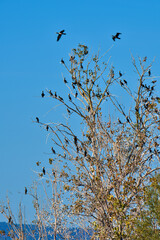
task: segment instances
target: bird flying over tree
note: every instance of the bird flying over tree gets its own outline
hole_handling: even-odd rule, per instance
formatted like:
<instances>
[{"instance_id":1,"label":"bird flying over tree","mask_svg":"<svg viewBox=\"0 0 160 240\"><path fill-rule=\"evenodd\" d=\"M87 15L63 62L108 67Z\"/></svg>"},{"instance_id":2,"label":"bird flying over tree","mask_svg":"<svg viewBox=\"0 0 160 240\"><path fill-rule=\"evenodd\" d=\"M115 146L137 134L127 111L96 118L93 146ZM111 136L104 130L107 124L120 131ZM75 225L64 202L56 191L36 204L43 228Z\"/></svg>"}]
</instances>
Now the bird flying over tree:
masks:
<instances>
[{"instance_id":1,"label":"bird flying over tree","mask_svg":"<svg viewBox=\"0 0 160 240\"><path fill-rule=\"evenodd\" d=\"M120 36L118 35L122 34L117 32L114 36L113 34L112 37L113 41L115 41L115 39L122 39L118 37Z\"/></svg>"},{"instance_id":2,"label":"bird flying over tree","mask_svg":"<svg viewBox=\"0 0 160 240\"><path fill-rule=\"evenodd\" d=\"M66 35L65 30L61 30L60 32L55 32L58 34L57 39L57 41L59 41L62 35Z\"/></svg>"}]
</instances>

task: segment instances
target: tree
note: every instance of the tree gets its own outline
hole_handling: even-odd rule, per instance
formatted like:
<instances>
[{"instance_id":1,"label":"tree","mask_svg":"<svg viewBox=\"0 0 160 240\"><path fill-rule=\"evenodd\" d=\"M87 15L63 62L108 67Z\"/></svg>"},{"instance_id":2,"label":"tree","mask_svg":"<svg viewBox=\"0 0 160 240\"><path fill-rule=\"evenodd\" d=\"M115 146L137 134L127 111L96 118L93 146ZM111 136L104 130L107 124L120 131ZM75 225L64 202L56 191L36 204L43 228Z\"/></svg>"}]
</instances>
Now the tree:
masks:
<instances>
[{"instance_id":1,"label":"tree","mask_svg":"<svg viewBox=\"0 0 160 240\"><path fill-rule=\"evenodd\" d=\"M146 66L147 58L139 59L138 65L132 55L133 66L137 74L137 79L138 88L130 89L128 80L124 79L123 73L104 60L106 54L100 56L99 52L90 58L88 47L84 45L79 45L77 49L73 49L68 65L62 58L61 62L66 69L67 75L63 80L68 90L67 96L61 96L51 90L42 91L42 99L48 97L60 103L66 111L65 120L58 123L51 122L47 123L41 122L41 118L36 117L36 123L40 125L47 131L53 144L51 148L52 158L49 158L50 167L49 169L45 166L38 172L46 198L46 205L41 206L39 196L37 191L33 192L26 192L33 197L36 214L36 219L35 223L38 229L39 238L44 239L47 237L46 232L47 226L51 226L54 239L57 240L57 234L62 233L63 239L69 239L63 227L65 222L74 224L75 223L85 226L85 230L90 227L93 231L92 239L104 240L109 239L119 240L126 239L140 239L139 236L144 237L149 235L142 235L140 231L141 225L147 227L146 215L148 210L146 206L146 196L151 196L150 181L153 181L153 176L155 172L159 173L160 166L159 163L159 145L160 113L159 109L160 97L156 96L155 88L156 86L156 80L151 74L151 70L152 64ZM127 100L122 105L115 93L116 88L123 90ZM16 225L12 222L13 216L7 215L5 210L6 216L13 230ZM106 108L111 108L114 114L108 114ZM44 185L44 182L51 187L51 191ZM148 230L154 232L151 226ZM6 208L1 207L1 212ZM158 213L160 208L155 208ZM77 123L77 127L73 123L73 121ZM38 167L41 164L37 162Z\"/></svg>"},{"instance_id":2,"label":"tree","mask_svg":"<svg viewBox=\"0 0 160 240\"><path fill-rule=\"evenodd\" d=\"M130 90L128 81L124 80L122 73L116 74L114 67L102 61L105 55L101 56L98 53L89 59L89 51L87 46L83 45L79 45L77 49L73 49L69 67L62 58L61 62L70 76L71 80L65 78L64 81L69 90L68 99L58 95L51 90L46 90L49 97L61 103L65 108L68 114L68 118L67 122L45 124L40 121L38 123L52 134L54 160L61 163L61 169L60 176L62 180L64 189L68 194L70 201L66 206L68 213L76 218L80 218L87 221L94 230L93 240L96 236L100 239L130 239L131 228L133 230L133 223L140 213L143 202L143 195L146 184L147 185L152 174L160 169L159 164L159 144L160 116L159 108L160 98L155 95L155 88L156 82L155 78L151 76L151 70L152 64L146 66L146 56L143 60L139 58L139 67L132 56L133 65L138 75L138 89ZM114 88L117 84L127 95L130 103L130 107L122 105L114 93ZM114 116L109 115L105 118L106 113L105 109L108 105L116 112ZM80 133L71 123L74 118L82 129Z\"/></svg>"}]
</instances>

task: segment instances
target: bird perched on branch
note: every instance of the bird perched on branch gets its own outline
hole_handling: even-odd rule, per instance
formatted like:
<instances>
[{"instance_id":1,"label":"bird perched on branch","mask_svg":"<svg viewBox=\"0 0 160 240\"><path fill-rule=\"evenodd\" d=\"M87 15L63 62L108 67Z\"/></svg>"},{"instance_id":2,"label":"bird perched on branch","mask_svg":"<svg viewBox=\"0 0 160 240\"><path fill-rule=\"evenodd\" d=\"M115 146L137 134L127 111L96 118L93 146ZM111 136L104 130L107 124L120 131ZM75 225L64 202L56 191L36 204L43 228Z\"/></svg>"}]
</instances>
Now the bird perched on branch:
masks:
<instances>
[{"instance_id":1,"label":"bird perched on branch","mask_svg":"<svg viewBox=\"0 0 160 240\"><path fill-rule=\"evenodd\" d=\"M45 176L45 167L43 167L42 171Z\"/></svg>"},{"instance_id":2,"label":"bird perched on branch","mask_svg":"<svg viewBox=\"0 0 160 240\"><path fill-rule=\"evenodd\" d=\"M113 41L115 41L115 39L122 39L118 37L120 36L118 35L122 34L117 32L114 36L113 34L112 37Z\"/></svg>"},{"instance_id":3,"label":"bird perched on branch","mask_svg":"<svg viewBox=\"0 0 160 240\"><path fill-rule=\"evenodd\" d=\"M36 117L37 123L39 123L39 119L40 118Z\"/></svg>"},{"instance_id":4,"label":"bird perched on branch","mask_svg":"<svg viewBox=\"0 0 160 240\"><path fill-rule=\"evenodd\" d=\"M67 84L68 83L65 77L64 79L64 83Z\"/></svg>"},{"instance_id":5,"label":"bird perched on branch","mask_svg":"<svg viewBox=\"0 0 160 240\"><path fill-rule=\"evenodd\" d=\"M27 188L25 186L25 196L27 193Z\"/></svg>"},{"instance_id":6,"label":"bird perched on branch","mask_svg":"<svg viewBox=\"0 0 160 240\"><path fill-rule=\"evenodd\" d=\"M55 154L56 154L55 149L54 151L53 147L51 147L52 152Z\"/></svg>"},{"instance_id":7,"label":"bird perched on branch","mask_svg":"<svg viewBox=\"0 0 160 240\"><path fill-rule=\"evenodd\" d=\"M151 76L151 70L149 68L148 73L148 75Z\"/></svg>"},{"instance_id":8,"label":"bird perched on branch","mask_svg":"<svg viewBox=\"0 0 160 240\"><path fill-rule=\"evenodd\" d=\"M42 91L41 96L43 98L45 96L44 91Z\"/></svg>"},{"instance_id":9,"label":"bird perched on branch","mask_svg":"<svg viewBox=\"0 0 160 240\"><path fill-rule=\"evenodd\" d=\"M57 41L59 41L62 35L66 35L65 30L61 30L60 32L55 32L58 34L57 39Z\"/></svg>"}]
</instances>

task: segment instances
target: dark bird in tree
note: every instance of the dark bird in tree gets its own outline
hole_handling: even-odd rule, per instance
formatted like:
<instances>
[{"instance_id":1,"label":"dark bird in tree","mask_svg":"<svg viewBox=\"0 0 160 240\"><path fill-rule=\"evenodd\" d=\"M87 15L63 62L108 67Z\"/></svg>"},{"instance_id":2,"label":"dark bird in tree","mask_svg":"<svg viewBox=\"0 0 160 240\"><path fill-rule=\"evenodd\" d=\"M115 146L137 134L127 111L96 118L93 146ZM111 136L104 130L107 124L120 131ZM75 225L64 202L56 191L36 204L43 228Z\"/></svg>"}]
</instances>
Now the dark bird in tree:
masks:
<instances>
[{"instance_id":1,"label":"dark bird in tree","mask_svg":"<svg viewBox=\"0 0 160 240\"><path fill-rule=\"evenodd\" d=\"M62 101L64 101L62 97L59 96L59 99Z\"/></svg>"},{"instance_id":2,"label":"dark bird in tree","mask_svg":"<svg viewBox=\"0 0 160 240\"><path fill-rule=\"evenodd\" d=\"M25 196L27 193L27 188L25 186Z\"/></svg>"},{"instance_id":3,"label":"dark bird in tree","mask_svg":"<svg viewBox=\"0 0 160 240\"><path fill-rule=\"evenodd\" d=\"M83 69L83 66L81 61L80 64L81 69Z\"/></svg>"},{"instance_id":4,"label":"dark bird in tree","mask_svg":"<svg viewBox=\"0 0 160 240\"><path fill-rule=\"evenodd\" d=\"M70 115L72 113L70 111L67 107L67 111Z\"/></svg>"},{"instance_id":5,"label":"dark bird in tree","mask_svg":"<svg viewBox=\"0 0 160 240\"><path fill-rule=\"evenodd\" d=\"M72 81L72 86L74 90L75 88L74 83Z\"/></svg>"},{"instance_id":6,"label":"dark bird in tree","mask_svg":"<svg viewBox=\"0 0 160 240\"><path fill-rule=\"evenodd\" d=\"M121 71L119 71L119 77L123 76L122 75Z\"/></svg>"},{"instance_id":7,"label":"dark bird in tree","mask_svg":"<svg viewBox=\"0 0 160 240\"><path fill-rule=\"evenodd\" d=\"M57 98L57 93L55 91L55 98Z\"/></svg>"},{"instance_id":8,"label":"dark bird in tree","mask_svg":"<svg viewBox=\"0 0 160 240\"><path fill-rule=\"evenodd\" d=\"M68 94L69 100L72 101L70 94Z\"/></svg>"},{"instance_id":9,"label":"dark bird in tree","mask_svg":"<svg viewBox=\"0 0 160 240\"><path fill-rule=\"evenodd\" d=\"M120 85L123 86L124 84L120 79Z\"/></svg>"},{"instance_id":10,"label":"dark bird in tree","mask_svg":"<svg viewBox=\"0 0 160 240\"><path fill-rule=\"evenodd\" d=\"M77 147L77 138L78 137L74 136L74 143Z\"/></svg>"},{"instance_id":11,"label":"dark bird in tree","mask_svg":"<svg viewBox=\"0 0 160 240\"><path fill-rule=\"evenodd\" d=\"M66 79L64 77L64 82L65 84L68 83Z\"/></svg>"},{"instance_id":12,"label":"dark bird in tree","mask_svg":"<svg viewBox=\"0 0 160 240\"><path fill-rule=\"evenodd\" d=\"M143 62L146 62L147 60L147 56L145 56L143 60Z\"/></svg>"},{"instance_id":13,"label":"dark bird in tree","mask_svg":"<svg viewBox=\"0 0 160 240\"><path fill-rule=\"evenodd\" d=\"M148 75L151 76L151 70L149 68Z\"/></svg>"},{"instance_id":14,"label":"dark bird in tree","mask_svg":"<svg viewBox=\"0 0 160 240\"><path fill-rule=\"evenodd\" d=\"M78 95L78 94L76 91L75 96L76 99Z\"/></svg>"},{"instance_id":15,"label":"dark bird in tree","mask_svg":"<svg viewBox=\"0 0 160 240\"><path fill-rule=\"evenodd\" d=\"M43 90L41 94L42 98L45 96L44 91Z\"/></svg>"},{"instance_id":16,"label":"dark bird in tree","mask_svg":"<svg viewBox=\"0 0 160 240\"><path fill-rule=\"evenodd\" d=\"M69 61L73 62L75 58L75 56L70 56L70 57Z\"/></svg>"},{"instance_id":17,"label":"dark bird in tree","mask_svg":"<svg viewBox=\"0 0 160 240\"><path fill-rule=\"evenodd\" d=\"M87 109L88 112L90 112L90 106L88 106Z\"/></svg>"},{"instance_id":18,"label":"dark bird in tree","mask_svg":"<svg viewBox=\"0 0 160 240\"><path fill-rule=\"evenodd\" d=\"M55 154L56 154L55 149L54 151L53 147L51 147L52 152Z\"/></svg>"},{"instance_id":19,"label":"dark bird in tree","mask_svg":"<svg viewBox=\"0 0 160 240\"><path fill-rule=\"evenodd\" d=\"M129 117L127 115L126 119L128 123L130 122Z\"/></svg>"},{"instance_id":20,"label":"dark bird in tree","mask_svg":"<svg viewBox=\"0 0 160 240\"><path fill-rule=\"evenodd\" d=\"M10 224L12 221L12 217L10 215L8 220Z\"/></svg>"},{"instance_id":21,"label":"dark bird in tree","mask_svg":"<svg viewBox=\"0 0 160 240\"><path fill-rule=\"evenodd\" d=\"M45 167L43 167L42 171L45 176L46 170L45 172Z\"/></svg>"},{"instance_id":22,"label":"dark bird in tree","mask_svg":"<svg viewBox=\"0 0 160 240\"><path fill-rule=\"evenodd\" d=\"M65 141L67 145L69 142L65 137Z\"/></svg>"},{"instance_id":23,"label":"dark bird in tree","mask_svg":"<svg viewBox=\"0 0 160 240\"><path fill-rule=\"evenodd\" d=\"M119 35L122 33L116 33L116 35L112 35L112 38L114 42L115 40L116 39L122 39L118 37L120 36Z\"/></svg>"},{"instance_id":24,"label":"dark bird in tree","mask_svg":"<svg viewBox=\"0 0 160 240\"><path fill-rule=\"evenodd\" d=\"M84 154L85 158L87 156L87 152L85 148Z\"/></svg>"},{"instance_id":25,"label":"dark bird in tree","mask_svg":"<svg viewBox=\"0 0 160 240\"><path fill-rule=\"evenodd\" d=\"M121 120L118 118L118 120L119 124L122 124Z\"/></svg>"},{"instance_id":26,"label":"dark bird in tree","mask_svg":"<svg viewBox=\"0 0 160 240\"><path fill-rule=\"evenodd\" d=\"M47 124L46 128L47 132L49 130L49 126Z\"/></svg>"},{"instance_id":27,"label":"dark bird in tree","mask_svg":"<svg viewBox=\"0 0 160 240\"><path fill-rule=\"evenodd\" d=\"M39 123L39 119L40 118L36 117L37 123Z\"/></svg>"},{"instance_id":28,"label":"dark bird in tree","mask_svg":"<svg viewBox=\"0 0 160 240\"><path fill-rule=\"evenodd\" d=\"M63 59L62 57L61 62L62 64L66 64L65 63Z\"/></svg>"},{"instance_id":29,"label":"dark bird in tree","mask_svg":"<svg viewBox=\"0 0 160 240\"><path fill-rule=\"evenodd\" d=\"M53 96L53 94L50 89L49 92L50 96Z\"/></svg>"},{"instance_id":30,"label":"dark bird in tree","mask_svg":"<svg viewBox=\"0 0 160 240\"><path fill-rule=\"evenodd\" d=\"M123 80L126 85L127 85L127 81L125 80Z\"/></svg>"},{"instance_id":31,"label":"dark bird in tree","mask_svg":"<svg viewBox=\"0 0 160 240\"><path fill-rule=\"evenodd\" d=\"M65 30L61 30L60 32L55 32L58 34L57 39L57 41L59 41L62 35L66 35Z\"/></svg>"},{"instance_id":32,"label":"dark bird in tree","mask_svg":"<svg viewBox=\"0 0 160 240\"><path fill-rule=\"evenodd\" d=\"M153 80L152 82L153 84L157 82L157 80Z\"/></svg>"}]
</instances>

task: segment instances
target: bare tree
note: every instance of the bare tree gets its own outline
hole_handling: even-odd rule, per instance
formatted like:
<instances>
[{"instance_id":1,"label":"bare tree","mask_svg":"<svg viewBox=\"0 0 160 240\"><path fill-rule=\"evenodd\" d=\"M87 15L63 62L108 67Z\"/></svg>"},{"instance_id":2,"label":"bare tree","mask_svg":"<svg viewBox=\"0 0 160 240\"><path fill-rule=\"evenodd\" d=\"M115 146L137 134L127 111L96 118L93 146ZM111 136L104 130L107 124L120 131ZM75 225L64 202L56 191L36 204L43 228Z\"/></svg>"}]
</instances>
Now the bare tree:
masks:
<instances>
[{"instance_id":1,"label":"bare tree","mask_svg":"<svg viewBox=\"0 0 160 240\"><path fill-rule=\"evenodd\" d=\"M125 79L120 70L117 75L114 67L109 65L109 60L107 63L103 62L104 55L99 57L99 53L90 58L88 52L88 47L84 45L79 45L78 49L73 49L68 65L62 58L61 62L64 66L69 74L71 78L64 78L64 83L68 88L68 96L61 96L51 90L46 90L49 97L61 103L65 108L68 115L67 121L56 123L51 122L46 124L40 121L37 123L41 125L49 132L54 145L52 152L56 161L61 163L61 172L60 176L63 183L63 188L68 194L70 201L67 205L68 213L76 218L80 218L88 222L94 230L93 239L97 236L100 239L130 239L129 233L132 226L132 221L139 213L141 208L143 191L152 173L160 170L159 161L159 145L160 115L159 108L160 98L155 95L155 91L156 79L151 76L151 70L152 64L146 66L146 58L142 59L139 58L139 65L132 56L133 65L139 79L134 82L138 84L138 89L129 89L129 81ZM114 92L114 86L118 86L124 90L127 95L126 104L122 105ZM109 114L105 118L107 106L112 108L115 114ZM77 123L76 127L70 124L74 119Z\"/></svg>"}]
</instances>

